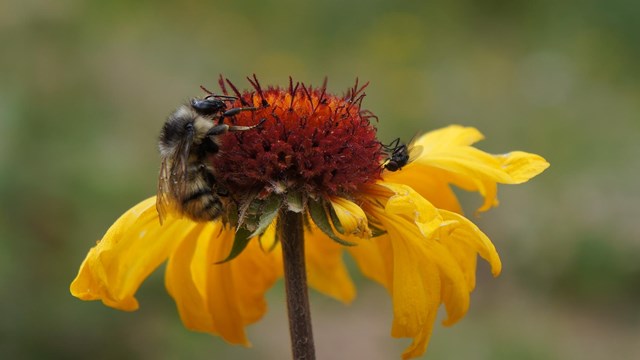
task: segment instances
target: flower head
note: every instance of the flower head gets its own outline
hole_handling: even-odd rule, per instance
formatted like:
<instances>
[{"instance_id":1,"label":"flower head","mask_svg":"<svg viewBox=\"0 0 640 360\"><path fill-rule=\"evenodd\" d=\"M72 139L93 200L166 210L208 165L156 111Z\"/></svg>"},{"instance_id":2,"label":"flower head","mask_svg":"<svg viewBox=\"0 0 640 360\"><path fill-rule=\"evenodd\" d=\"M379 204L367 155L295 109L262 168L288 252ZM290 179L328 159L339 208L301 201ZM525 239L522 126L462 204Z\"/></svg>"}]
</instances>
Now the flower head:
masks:
<instances>
[{"instance_id":1,"label":"flower head","mask_svg":"<svg viewBox=\"0 0 640 360\"><path fill-rule=\"evenodd\" d=\"M196 222L183 217L175 210L161 225L155 207L155 197L145 200L129 210L116 221L97 245L91 249L71 287L72 294L84 300L102 300L106 305L124 310L135 310L139 306L134 296L142 281L167 258L166 287L176 302L182 321L190 329L219 335L231 343L246 345L245 326L259 320L266 310L264 294L282 273L282 262L274 230L279 211L283 209L304 214L307 270L310 286L343 302L349 302L355 297L355 289L342 260L343 250L349 253L366 276L383 285L392 296L394 312L392 336L414 339L402 358L417 357L426 350L438 309L443 303L448 315L444 325L453 324L464 316L469 306L469 295L475 285L476 260L478 255L490 263L493 275L500 274L501 263L493 244L473 223L464 217L451 185L479 193L485 198L479 212L497 205L497 183L518 184L526 181L543 171L549 164L538 155L521 152L492 155L471 146L483 136L474 128L452 126L419 136L413 145L420 150L417 155L387 166L397 147L384 146L377 140L372 113L362 108L365 87L357 84L341 97L327 93L325 85L315 88L290 82L288 87L263 89L254 76L251 91L240 92L228 81L220 81L222 93L235 98L232 107L256 108L251 111L243 111L225 121L235 126L251 126L265 119L255 130L226 134L220 140L220 151L206 160L215 177L217 189L223 188L228 197L225 215L214 221Z\"/></svg>"},{"instance_id":2,"label":"flower head","mask_svg":"<svg viewBox=\"0 0 640 360\"><path fill-rule=\"evenodd\" d=\"M359 87L357 83L343 96L328 95L325 84L320 88L307 87L303 84L294 84L290 81L288 88L270 88L262 90L258 82L254 80L254 90L236 94L238 98L234 106L255 106L259 110L239 114L234 120L240 125L254 125L257 119L266 119L260 129L222 138L221 153L213 161L218 177L233 194L259 192L259 197L266 197L273 193L299 193L314 197L343 196L355 192L362 183L372 183L381 177L380 161L383 155L376 137L376 129L370 122L371 114L361 111L360 104L365 86Z\"/></svg>"}]
</instances>

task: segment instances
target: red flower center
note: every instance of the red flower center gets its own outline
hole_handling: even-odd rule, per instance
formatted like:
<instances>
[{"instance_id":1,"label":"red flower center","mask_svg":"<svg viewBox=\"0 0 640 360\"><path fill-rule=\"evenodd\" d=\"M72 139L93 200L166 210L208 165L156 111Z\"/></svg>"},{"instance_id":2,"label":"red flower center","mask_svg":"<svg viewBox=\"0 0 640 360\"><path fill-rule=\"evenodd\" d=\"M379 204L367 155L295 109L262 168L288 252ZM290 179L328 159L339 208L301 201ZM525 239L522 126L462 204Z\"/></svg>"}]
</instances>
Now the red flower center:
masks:
<instances>
[{"instance_id":1,"label":"red flower center","mask_svg":"<svg viewBox=\"0 0 640 360\"><path fill-rule=\"evenodd\" d=\"M326 83L318 89L290 82L288 89L273 87L263 90L254 77L252 90L241 93L227 79L227 84L232 88L238 98L231 106L236 107L256 106L258 110L241 112L229 121L237 125L254 125L265 119L262 125L253 130L226 134L222 140L221 152L212 159L217 178L230 192L236 194L248 191L258 191L262 197L287 191L303 191L315 195L347 195L357 190L360 185L370 183L380 178L383 154L381 146L376 137L376 129L369 121L375 117L370 111L360 109L366 85L359 87L357 82L345 95L340 97L326 93ZM228 94L225 84L220 82L223 93Z\"/></svg>"}]
</instances>

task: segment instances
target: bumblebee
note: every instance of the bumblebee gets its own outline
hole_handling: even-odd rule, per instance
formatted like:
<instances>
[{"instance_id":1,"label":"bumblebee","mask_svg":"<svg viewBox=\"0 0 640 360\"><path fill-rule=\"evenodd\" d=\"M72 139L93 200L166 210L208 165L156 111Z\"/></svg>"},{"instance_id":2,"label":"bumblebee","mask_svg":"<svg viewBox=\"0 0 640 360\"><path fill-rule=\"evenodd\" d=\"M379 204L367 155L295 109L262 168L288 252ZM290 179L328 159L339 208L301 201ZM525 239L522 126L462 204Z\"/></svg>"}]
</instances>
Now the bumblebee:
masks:
<instances>
[{"instance_id":1,"label":"bumblebee","mask_svg":"<svg viewBox=\"0 0 640 360\"><path fill-rule=\"evenodd\" d=\"M384 149L388 156L383 162L382 167L386 170L394 172L400 170L416 157L417 157L423 148L420 146L413 146L413 139L408 145L400 141L400 138L397 138L388 145L382 145L383 150Z\"/></svg>"},{"instance_id":2,"label":"bumblebee","mask_svg":"<svg viewBox=\"0 0 640 360\"><path fill-rule=\"evenodd\" d=\"M156 204L161 223L166 216L169 209L175 210L193 220L198 222L215 220L223 214L228 204L228 191L216 181L215 172L208 158L219 153L222 136L229 132L247 131L262 125L264 119L254 126L238 126L225 124L224 119L235 115L242 111L257 110L253 107L246 107L227 109L226 102L236 98L224 96L211 95L201 99L195 99L181 106L168 117L162 129L159 140L159 150L161 159Z\"/></svg>"}]
</instances>

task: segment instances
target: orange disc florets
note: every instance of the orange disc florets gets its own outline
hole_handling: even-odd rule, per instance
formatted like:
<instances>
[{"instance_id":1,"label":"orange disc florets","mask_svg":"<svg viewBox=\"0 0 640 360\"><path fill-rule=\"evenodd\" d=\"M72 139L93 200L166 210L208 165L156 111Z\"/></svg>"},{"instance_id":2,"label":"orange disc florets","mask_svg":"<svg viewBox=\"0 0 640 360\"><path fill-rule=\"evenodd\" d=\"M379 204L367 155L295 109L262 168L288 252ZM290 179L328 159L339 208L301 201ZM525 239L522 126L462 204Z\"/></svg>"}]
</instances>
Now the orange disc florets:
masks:
<instances>
[{"instance_id":1,"label":"orange disc florets","mask_svg":"<svg viewBox=\"0 0 640 360\"><path fill-rule=\"evenodd\" d=\"M232 124L250 126L266 120L254 130L226 134L221 141L221 152L212 159L217 179L232 193L257 191L263 196L288 191L303 191L316 195L347 195L363 184L371 183L380 178L382 154L381 146L376 137L376 129L369 120L376 117L370 112L361 109L365 86L356 85L340 97L326 93L326 84L319 88L307 87L303 84L294 84L290 78L289 88L270 87L263 90L255 77L251 82L253 90L240 92L227 80L225 85L221 78L220 84L224 94L238 96L232 107L257 107L256 111L243 111L227 121ZM234 93L228 94L227 84Z\"/></svg>"}]
</instances>

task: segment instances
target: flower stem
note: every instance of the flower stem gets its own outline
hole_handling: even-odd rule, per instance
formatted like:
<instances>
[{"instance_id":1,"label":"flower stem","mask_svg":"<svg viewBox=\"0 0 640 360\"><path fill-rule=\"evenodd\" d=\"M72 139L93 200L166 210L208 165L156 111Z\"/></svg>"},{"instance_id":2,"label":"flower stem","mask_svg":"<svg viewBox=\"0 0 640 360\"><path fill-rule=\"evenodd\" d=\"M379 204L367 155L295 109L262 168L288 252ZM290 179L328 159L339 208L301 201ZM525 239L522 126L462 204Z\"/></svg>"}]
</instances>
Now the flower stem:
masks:
<instances>
[{"instance_id":1,"label":"flower stem","mask_svg":"<svg viewBox=\"0 0 640 360\"><path fill-rule=\"evenodd\" d=\"M285 286L293 360L315 360L315 350L312 331L311 320L306 274L304 243L303 220L302 214L285 210L281 210L278 222L278 237L282 245Z\"/></svg>"}]
</instances>

